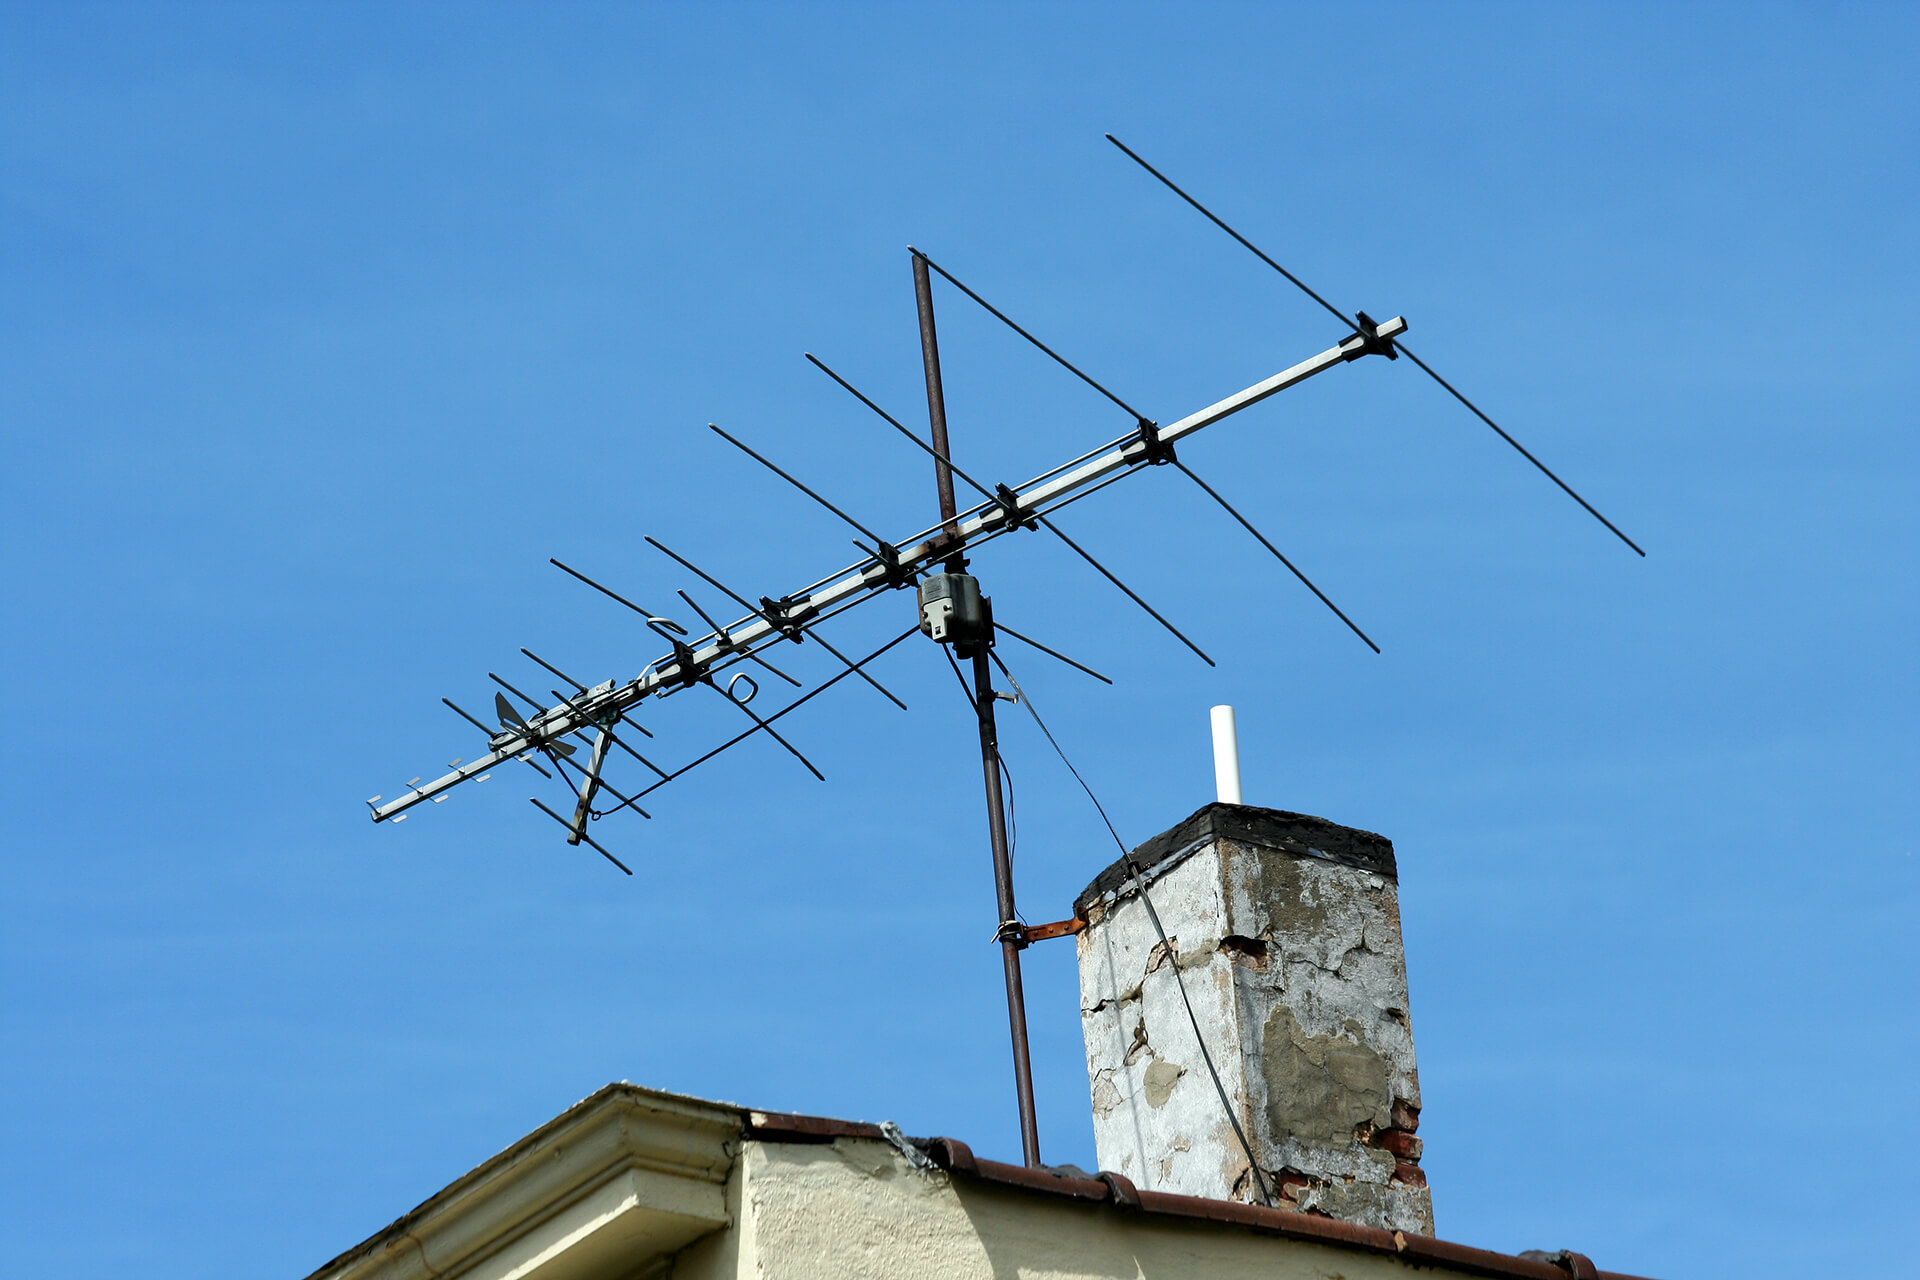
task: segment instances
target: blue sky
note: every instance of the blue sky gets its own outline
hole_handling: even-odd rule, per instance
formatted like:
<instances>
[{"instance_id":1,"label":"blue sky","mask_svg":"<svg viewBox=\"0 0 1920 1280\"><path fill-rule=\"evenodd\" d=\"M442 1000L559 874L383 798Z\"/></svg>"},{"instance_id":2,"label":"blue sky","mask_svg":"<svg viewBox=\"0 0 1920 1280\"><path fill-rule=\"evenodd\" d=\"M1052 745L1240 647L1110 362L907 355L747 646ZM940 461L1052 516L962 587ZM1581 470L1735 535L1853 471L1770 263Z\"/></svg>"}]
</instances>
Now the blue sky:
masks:
<instances>
[{"instance_id":1,"label":"blue sky","mask_svg":"<svg viewBox=\"0 0 1920 1280\"><path fill-rule=\"evenodd\" d=\"M559 842L510 774L392 828L370 825L360 802L476 749L439 697L485 706L488 671L531 676L521 644L592 680L635 674L659 649L626 613L551 569L554 555L651 602L695 584L641 542L653 532L756 594L788 592L847 559L846 532L702 429L731 428L894 535L929 522L929 468L800 357L814 350L908 422L924 422L906 244L916 243L1153 417L1174 419L1337 341L1335 323L1105 144L1116 132L1342 306L1409 317L1409 341L1649 549L1637 559L1403 361L1349 365L1207 432L1182 451L1383 645L1371 654L1203 498L1160 469L1076 508L1064 524L1219 659L1209 670L1056 545L1009 539L976 562L1002 618L1112 674L1113 690L1027 653L1007 657L1132 842L1211 799L1206 707L1238 705L1248 800L1387 833L1398 847L1430 1174L1442 1236L1497 1249L1569 1246L1641 1274L1783 1276L1885 1267L1886 1228L1910 1216L1904 1117L1915 1061L1915 543L1916 19L1901 6L839 7L11 7L0 12L0 382L4 389L5 694L0 1213L23 1275L300 1276L607 1080L902 1125L1017 1159L975 750L965 707L931 645L905 646L879 666L910 714L848 684L784 721L829 781L754 743L659 793L654 819L598 825L635 878ZM1014 482L1126 429L1118 412L944 289L938 295L956 457ZM1095 817L1034 732L1007 721L1024 912L1052 920L1112 855ZM1029 952L1029 992L1046 1158L1094 1164L1069 944ZM669 759L716 742L723 721L682 697L648 718ZM841 647L873 646L912 621L903 595L838 623Z\"/></svg>"}]
</instances>

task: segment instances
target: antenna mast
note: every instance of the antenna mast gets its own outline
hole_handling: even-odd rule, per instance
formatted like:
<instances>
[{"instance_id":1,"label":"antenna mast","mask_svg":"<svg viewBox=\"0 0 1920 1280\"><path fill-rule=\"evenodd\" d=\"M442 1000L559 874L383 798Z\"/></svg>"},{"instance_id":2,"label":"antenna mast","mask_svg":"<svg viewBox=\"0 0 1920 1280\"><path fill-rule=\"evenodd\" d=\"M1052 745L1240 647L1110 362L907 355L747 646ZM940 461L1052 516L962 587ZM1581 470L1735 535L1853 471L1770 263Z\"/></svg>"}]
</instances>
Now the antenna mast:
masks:
<instances>
[{"instance_id":1,"label":"antenna mast","mask_svg":"<svg viewBox=\"0 0 1920 1280\"><path fill-rule=\"evenodd\" d=\"M973 671L973 701L977 716L999 923L996 933L1002 952L1023 1155L1027 1167L1041 1167L1020 954L1029 942L1017 914L1003 793L989 650L993 640L990 606L982 599L986 634L976 641L956 644L956 654L963 657L970 648ZM915 252L911 254L935 461L936 481L943 534L951 538L959 534L936 329L927 260ZM944 562L948 575L963 576L967 560L958 550Z\"/></svg>"}]
</instances>

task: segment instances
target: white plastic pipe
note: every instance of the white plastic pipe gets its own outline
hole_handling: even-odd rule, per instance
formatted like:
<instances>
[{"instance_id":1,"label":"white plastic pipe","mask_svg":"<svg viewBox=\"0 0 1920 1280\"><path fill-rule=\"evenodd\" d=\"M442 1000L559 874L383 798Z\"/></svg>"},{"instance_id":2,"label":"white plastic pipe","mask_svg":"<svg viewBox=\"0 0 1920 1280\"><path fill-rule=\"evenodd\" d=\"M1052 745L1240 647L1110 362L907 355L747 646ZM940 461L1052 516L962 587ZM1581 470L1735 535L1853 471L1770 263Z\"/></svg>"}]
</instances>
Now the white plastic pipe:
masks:
<instances>
[{"instance_id":1,"label":"white plastic pipe","mask_svg":"<svg viewBox=\"0 0 1920 1280\"><path fill-rule=\"evenodd\" d=\"M1221 803L1242 804L1241 781L1234 707L1227 705L1219 705L1211 708L1210 712L1217 797Z\"/></svg>"}]
</instances>

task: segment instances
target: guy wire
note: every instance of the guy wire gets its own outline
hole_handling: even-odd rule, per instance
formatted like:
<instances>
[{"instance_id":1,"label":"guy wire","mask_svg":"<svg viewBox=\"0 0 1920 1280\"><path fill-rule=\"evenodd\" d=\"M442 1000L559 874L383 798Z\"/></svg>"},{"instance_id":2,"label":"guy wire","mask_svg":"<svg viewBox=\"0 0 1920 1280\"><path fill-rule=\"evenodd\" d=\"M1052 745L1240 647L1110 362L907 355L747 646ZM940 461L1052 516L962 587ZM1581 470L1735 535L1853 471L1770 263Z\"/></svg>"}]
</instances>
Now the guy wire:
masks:
<instances>
[{"instance_id":1,"label":"guy wire","mask_svg":"<svg viewBox=\"0 0 1920 1280\"><path fill-rule=\"evenodd\" d=\"M1210 1078L1231 1126L1246 1156L1264 1206L1275 1207L1271 1192L1238 1117L1233 1110L1201 1031L1181 974L1176 946L1168 937L1148 892L1144 871L1134 860L1132 851L1125 845L1100 801L1046 726L1033 703L997 653L990 648L987 653L1013 686L1016 694L1059 757L1093 804L1119 848L1138 888L1139 896L1161 944L1173 962L1172 971Z\"/></svg>"},{"instance_id":2,"label":"guy wire","mask_svg":"<svg viewBox=\"0 0 1920 1280\"><path fill-rule=\"evenodd\" d=\"M1008 823L1008 860L1013 861L1017 847L1017 817L1012 776L1003 754L998 747L996 727L995 757L1006 786L1007 817ZM943 645L942 649L959 683L964 696L977 717L979 713L978 704L961 671L950 647Z\"/></svg>"}]
</instances>

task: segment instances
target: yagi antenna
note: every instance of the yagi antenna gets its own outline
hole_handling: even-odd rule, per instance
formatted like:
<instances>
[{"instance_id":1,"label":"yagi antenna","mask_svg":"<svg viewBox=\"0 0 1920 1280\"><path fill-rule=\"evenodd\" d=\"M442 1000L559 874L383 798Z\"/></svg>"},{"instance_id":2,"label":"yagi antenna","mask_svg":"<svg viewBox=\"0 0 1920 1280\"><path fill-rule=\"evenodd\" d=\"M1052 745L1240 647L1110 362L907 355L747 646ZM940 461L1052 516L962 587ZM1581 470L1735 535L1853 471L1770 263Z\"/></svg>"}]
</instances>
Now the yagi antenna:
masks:
<instances>
[{"instance_id":1,"label":"yagi antenna","mask_svg":"<svg viewBox=\"0 0 1920 1280\"><path fill-rule=\"evenodd\" d=\"M1378 333L1366 312L1357 312L1351 318L1272 258L1109 132L1105 137L1125 154L1217 226L1336 317L1384 343L1383 353L1391 359L1403 354L1524 457L1536 468L1637 554L1644 557L1646 552L1496 422L1397 339L1396 335Z\"/></svg>"},{"instance_id":2,"label":"yagi antenna","mask_svg":"<svg viewBox=\"0 0 1920 1280\"><path fill-rule=\"evenodd\" d=\"M589 686L527 648L520 652L570 691L549 688L552 702L543 704L494 673L496 728L443 697L446 706L485 736L485 752L427 783L416 777L393 797L367 800L374 822L402 822L417 804L442 802L452 789L517 759L569 791L561 810L533 797L532 804L565 829L569 845L587 845L630 876L633 870L588 834L591 823L630 809L647 817L640 800L755 736L767 737L823 782L826 775L774 724L852 676L904 710L907 706L868 668L917 632L948 648L950 659L972 660L969 701L977 719L996 896L1023 1151L1027 1164L1038 1167L1039 1152L1021 974L1021 951L1034 940L1068 932L1059 926L1028 927L1017 911L995 712L999 698L1023 701L1044 733L1047 729L992 649L1003 634L1109 685L1108 676L1000 622L967 565L982 547L1018 530L1047 530L1211 667L1213 658L1055 523L1059 511L1143 470L1172 465L1252 535L1376 654L1380 647L1234 506L1177 455L1178 443L1292 386L1370 355L1409 358L1638 553L1638 546L1399 341L1407 322L1341 312L1110 134L1117 147L1339 319L1344 333L1328 348L1164 426L1156 423L917 249L910 248L931 436L925 440L818 358L806 358L933 460L938 522L895 543L733 434L711 423L711 430L856 531L860 559L786 595L750 599L654 537L648 544L745 612L727 623L681 588L674 593L707 631L699 635L557 559L555 567L633 612L666 650L630 678ZM949 437L930 272L936 273L1134 420L1127 431L1018 485L983 483L955 463ZM643 701L668 698L702 685L751 721L734 736L675 767L662 767L619 735L624 726L655 739L633 716ZM917 594L916 624L859 659L851 658L822 633L827 623L871 600L909 587ZM779 707L768 706L774 678L797 690L805 686L769 659L770 650L811 640L841 668ZM651 772L630 795L605 776L616 749ZM956 499L955 476L980 496L963 510ZM1016 691L1003 695L992 687L996 665Z\"/></svg>"},{"instance_id":3,"label":"yagi antenna","mask_svg":"<svg viewBox=\"0 0 1920 1280\"><path fill-rule=\"evenodd\" d=\"M953 464L945 451L936 445L929 445L815 356L808 352L806 358L916 445L935 458L942 479L957 474L985 497L1003 531L1044 526L1210 666L1217 666L1211 658L1129 587L1037 510L1028 505L1017 492L1002 484L991 491ZM943 506L943 530L948 516ZM916 265L925 261L916 255Z\"/></svg>"},{"instance_id":4,"label":"yagi antenna","mask_svg":"<svg viewBox=\"0 0 1920 1280\"><path fill-rule=\"evenodd\" d=\"M1178 458L1171 444L1157 443L1150 450L1149 462L1173 465L1189 478L1249 532L1366 644L1377 654L1380 648L1295 565L1224 498ZM924 254L909 246L910 252L994 316L1134 418L1145 442L1155 424L1110 390L1060 355Z\"/></svg>"}]
</instances>

